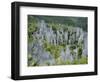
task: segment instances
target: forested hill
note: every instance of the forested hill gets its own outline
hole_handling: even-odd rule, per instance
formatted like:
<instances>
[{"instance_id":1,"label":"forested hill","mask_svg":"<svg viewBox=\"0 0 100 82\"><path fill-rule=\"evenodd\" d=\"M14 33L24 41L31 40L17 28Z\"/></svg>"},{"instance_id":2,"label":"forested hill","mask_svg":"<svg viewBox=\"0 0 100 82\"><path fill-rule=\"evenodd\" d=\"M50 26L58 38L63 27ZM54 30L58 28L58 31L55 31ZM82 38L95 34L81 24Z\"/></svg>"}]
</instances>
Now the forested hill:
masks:
<instances>
[{"instance_id":1,"label":"forested hill","mask_svg":"<svg viewBox=\"0 0 100 82\"><path fill-rule=\"evenodd\" d=\"M38 20L45 20L45 22L50 23L52 22L53 23L65 24L66 25L75 27L79 27L83 29L83 30L87 32L87 28L88 24L87 25L88 21L88 18L86 17L75 17L61 16L50 16L40 15L36 15L32 16L34 15L29 15L29 20L35 19Z\"/></svg>"}]
</instances>

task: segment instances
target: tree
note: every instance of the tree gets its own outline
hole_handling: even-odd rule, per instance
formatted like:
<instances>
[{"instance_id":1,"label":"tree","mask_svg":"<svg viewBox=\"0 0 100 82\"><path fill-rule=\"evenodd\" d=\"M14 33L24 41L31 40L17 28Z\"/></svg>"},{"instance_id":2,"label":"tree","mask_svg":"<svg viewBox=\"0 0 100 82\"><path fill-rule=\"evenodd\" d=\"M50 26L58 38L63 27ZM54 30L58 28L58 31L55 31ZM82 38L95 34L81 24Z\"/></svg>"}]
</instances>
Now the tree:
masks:
<instances>
[{"instance_id":1,"label":"tree","mask_svg":"<svg viewBox=\"0 0 100 82\"><path fill-rule=\"evenodd\" d=\"M32 37L34 31L35 33L37 30L37 22L36 18L35 18L32 16L28 16L28 41L31 42L33 41L33 35Z\"/></svg>"}]
</instances>

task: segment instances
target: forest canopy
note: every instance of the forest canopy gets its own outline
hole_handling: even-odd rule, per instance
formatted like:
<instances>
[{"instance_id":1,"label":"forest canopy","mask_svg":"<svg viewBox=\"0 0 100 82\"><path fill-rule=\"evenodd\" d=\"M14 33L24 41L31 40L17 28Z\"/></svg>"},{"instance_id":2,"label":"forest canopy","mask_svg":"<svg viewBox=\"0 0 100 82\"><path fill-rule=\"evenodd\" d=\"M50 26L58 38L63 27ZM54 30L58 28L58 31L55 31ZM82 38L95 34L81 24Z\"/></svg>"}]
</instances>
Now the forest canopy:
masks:
<instances>
[{"instance_id":1,"label":"forest canopy","mask_svg":"<svg viewBox=\"0 0 100 82\"><path fill-rule=\"evenodd\" d=\"M35 22L33 21L45 20L45 22L50 23L59 24L57 23L62 24L75 27L79 27L83 29L83 30L87 32L88 20L88 18L86 17L76 17L62 16L51 16L37 15L33 15L35 16L29 15L28 18L29 23L31 21Z\"/></svg>"}]
</instances>

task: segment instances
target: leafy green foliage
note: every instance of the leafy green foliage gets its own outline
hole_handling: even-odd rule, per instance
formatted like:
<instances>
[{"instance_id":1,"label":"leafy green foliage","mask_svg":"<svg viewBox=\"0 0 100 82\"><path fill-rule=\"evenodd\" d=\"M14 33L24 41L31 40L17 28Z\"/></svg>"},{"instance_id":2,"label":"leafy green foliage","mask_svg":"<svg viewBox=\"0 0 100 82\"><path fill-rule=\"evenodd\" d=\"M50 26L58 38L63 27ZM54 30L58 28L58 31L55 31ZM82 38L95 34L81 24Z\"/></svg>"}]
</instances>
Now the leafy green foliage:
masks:
<instances>
[{"instance_id":1,"label":"leafy green foliage","mask_svg":"<svg viewBox=\"0 0 100 82\"><path fill-rule=\"evenodd\" d=\"M75 65L76 64L80 64L79 60L76 59L71 63Z\"/></svg>"},{"instance_id":2,"label":"leafy green foliage","mask_svg":"<svg viewBox=\"0 0 100 82\"><path fill-rule=\"evenodd\" d=\"M41 20L45 20L46 24L48 28L52 28L53 31L56 35L57 33L57 29L60 33L61 35L61 31L59 30L63 29L63 32L66 32L67 30L68 34L68 40L70 37L71 36L76 32L73 32L73 28L75 27L79 27L83 29L83 30L87 32L87 21L88 23L87 17L72 17L54 16L50 17L52 16L41 16L33 15L35 16L29 15L28 18L28 43L31 43L31 41L34 45L38 40L36 36L34 36L34 33L38 31L38 21ZM55 45L54 44L50 44L45 38L43 42L43 47L45 51L50 52L50 53L53 57L54 58L56 63L55 65L63 65L61 64L65 65L80 64L87 64L88 62L88 61L87 57L81 56L83 55L82 53L83 41L77 42L79 41L75 41L70 44L69 42L65 43L67 42L63 42L63 43L59 41L59 44ZM70 50L70 54L74 56L75 54L76 56L76 52L74 51L77 47L78 48L77 53L78 51L78 59L74 59L73 61L68 60L68 59L65 61L60 58L61 50L67 51L66 50L66 48L69 44L70 46L69 45ZM31 54L28 54L28 66L38 66L38 63L33 59ZM48 65L49 67L50 63L51 62L46 61L46 63L45 61L43 65L40 66L47 65ZM32 51L33 53L34 51L34 47ZM62 38L64 38L63 35Z\"/></svg>"},{"instance_id":3,"label":"leafy green foliage","mask_svg":"<svg viewBox=\"0 0 100 82\"><path fill-rule=\"evenodd\" d=\"M48 23L61 24L68 26L79 27L83 28L84 31L87 31L87 27L88 19L87 17L70 17L66 16L68 17L60 16L51 16L53 17L49 16L35 15L34 16L34 17L40 19L44 20ZM32 16L31 14L30 16Z\"/></svg>"},{"instance_id":4,"label":"leafy green foliage","mask_svg":"<svg viewBox=\"0 0 100 82\"><path fill-rule=\"evenodd\" d=\"M82 54L82 48L80 46L78 49L78 57L81 58Z\"/></svg>"},{"instance_id":5,"label":"leafy green foliage","mask_svg":"<svg viewBox=\"0 0 100 82\"><path fill-rule=\"evenodd\" d=\"M71 45L70 48L72 50L76 49L76 45Z\"/></svg>"},{"instance_id":6,"label":"leafy green foliage","mask_svg":"<svg viewBox=\"0 0 100 82\"><path fill-rule=\"evenodd\" d=\"M66 60L65 64L68 65L72 64L71 63L70 60Z\"/></svg>"},{"instance_id":7,"label":"leafy green foliage","mask_svg":"<svg viewBox=\"0 0 100 82\"><path fill-rule=\"evenodd\" d=\"M87 64L88 62L88 60L86 56L82 56L84 57L81 57L79 62L81 63L79 64Z\"/></svg>"},{"instance_id":8,"label":"leafy green foliage","mask_svg":"<svg viewBox=\"0 0 100 82\"><path fill-rule=\"evenodd\" d=\"M28 54L28 66L38 66L37 62L33 59L31 54Z\"/></svg>"},{"instance_id":9,"label":"leafy green foliage","mask_svg":"<svg viewBox=\"0 0 100 82\"><path fill-rule=\"evenodd\" d=\"M47 42L49 41L44 41L44 48L45 50L50 52L53 56L55 59L59 57L60 55L60 51L62 47L58 45L54 45Z\"/></svg>"},{"instance_id":10,"label":"leafy green foliage","mask_svg":"<svg viewBox=\"0 0 100 82\"><path fill-rule=\"evenodd\" d=\"M33 31L34 33L37 29L37 21L35 17L31 16L29 16L28 19L28 41L31 42L33 41L33 35L32 37Z\"/></svg>"},{"instance_id":11,"label":"leafy green foliage","mask_svg":"<svg viewBox=\"0 0 100 82\"><path fill-rule=\"evenodd\" d=\"M32 60L32 55L30 54L28 54L28 60Z\"/></svg>"},{"instance_id":12,"label":"leafy green foliage","mask_svg":"<svg viewBox=\"0 0 100 82\"><path fill-rule=\"evenodd\" d=\"M64 62L60 57L56 59L56 65L60 65L65 63Z\"/></svg>"}]
</instances>

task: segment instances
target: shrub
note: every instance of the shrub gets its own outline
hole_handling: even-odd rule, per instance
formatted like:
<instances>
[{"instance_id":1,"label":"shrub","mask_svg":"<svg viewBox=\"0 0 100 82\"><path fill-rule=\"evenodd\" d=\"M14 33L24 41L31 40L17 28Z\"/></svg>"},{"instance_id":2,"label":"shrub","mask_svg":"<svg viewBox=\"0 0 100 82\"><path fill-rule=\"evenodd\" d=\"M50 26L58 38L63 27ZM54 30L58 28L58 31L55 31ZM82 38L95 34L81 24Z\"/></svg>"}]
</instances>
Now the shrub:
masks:
<instances>
[{"instance_id":1,"label":"shrub","mask_svg":"<svg viewBox=\"0 0 100 82\"><path fill-rule=\"evenodd\" d=\"M86 56L82 56L79 61L80 61L80 64L87 64L88 62L88 60Z\"/></svg>"},{"instance_id":2,"label":"shrub","mask_svg":"<svg viewBox=\"0 0 100 82\"><path fill-rule=\"evenodd\" d=\"M80 46L78 49L78 57L81 58L82 54L82 48Z\"/></svg>"},{"instance_id":3,"label":"shrub","mask_svg":"<svg viewBox=\"0 0 100 82\"><path fill-rule=\"evenodd\" d=\"M63 60L59 57L59 58L56 59L56 64L59 65L64 64Z\"/></svg>"},{"instance_id":4,"label":"shrub","mask_svg":"<svg viewBox=\"0 0 100 82\"><path fill-rule=\"evenodd\" d=\"M32 60L32 55L30 54L28 54L28 60Z\"/></svg>"},{"instance_id":5,"label":"shrub","mask_svg":"<svg viewBox=\"0 0 100 82\"><path fill-rule=\"evenodd\" d=\"M79 64L79 60L77 59L76 58L73 62L73 64Z\"/></svg>"},{"instance_id":6,"label":"shrub","mask_svg":"<svg viewBox=\"0 0 100 82\"><path fill-rule=\"evenodd\" d=\"M71 63L70 59L69 61L68 59L65 63L66 65L70 65Z\"/></svg>"}]
</instances>

